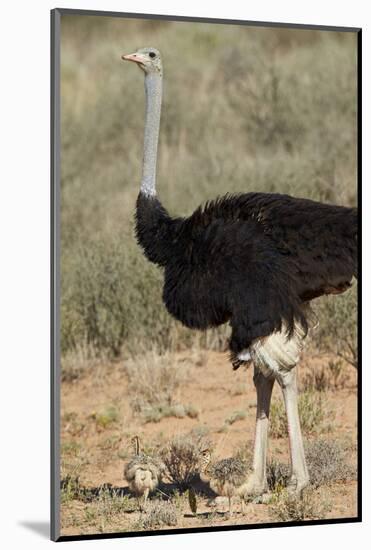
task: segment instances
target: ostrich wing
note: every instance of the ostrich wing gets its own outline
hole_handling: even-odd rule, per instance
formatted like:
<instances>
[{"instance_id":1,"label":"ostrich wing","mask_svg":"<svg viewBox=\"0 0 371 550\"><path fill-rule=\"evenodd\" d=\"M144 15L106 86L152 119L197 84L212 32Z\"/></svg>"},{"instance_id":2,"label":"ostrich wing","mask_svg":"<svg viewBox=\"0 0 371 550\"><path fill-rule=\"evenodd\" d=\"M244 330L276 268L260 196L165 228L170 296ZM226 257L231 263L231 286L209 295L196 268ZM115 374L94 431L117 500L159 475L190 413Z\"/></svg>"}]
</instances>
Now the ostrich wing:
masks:
<instances>
[{"instance_id":1,"label":"ostrich wing","mask_svg":"<svg viewBox=\"0 0 371 550\"><path fill-rule=\"evenodd\" d=\"M357 229L358 221L356 208L349 208L321 203L305 199L294 198L286 195L257 193L240 196L242 215L257 221L264 233L272 242L279 253L287 258L291 264L290 268L298 283L298 292L302 299L310 299L322 294L341 292L346 290L353 275L357 277Z\"/></svg>"},{"instance_id":2,"label":"ostrich wing","mask_svg":"<svg viewBox=\"0 0 371 550\"><path fill-rule=\"evenodd\" d=\"M306 313L303 303L323 294L342 292L348 288L353 275L357 275L357 209L334 206L278 194L250 193L223 197L207 204L203 209L198 209L189 220L192 224L194 236L199 232L203 236L195 240L194 253L205 273L211 273L214 280L218 280L218 291L221 301L228 303L232 328L231 351L235 354L248 347L252 340L266 336L281 329L283 322L289 335L293 333L296 322L300 322L305 332L307 328Z\"/></svg>"}]
</instances>

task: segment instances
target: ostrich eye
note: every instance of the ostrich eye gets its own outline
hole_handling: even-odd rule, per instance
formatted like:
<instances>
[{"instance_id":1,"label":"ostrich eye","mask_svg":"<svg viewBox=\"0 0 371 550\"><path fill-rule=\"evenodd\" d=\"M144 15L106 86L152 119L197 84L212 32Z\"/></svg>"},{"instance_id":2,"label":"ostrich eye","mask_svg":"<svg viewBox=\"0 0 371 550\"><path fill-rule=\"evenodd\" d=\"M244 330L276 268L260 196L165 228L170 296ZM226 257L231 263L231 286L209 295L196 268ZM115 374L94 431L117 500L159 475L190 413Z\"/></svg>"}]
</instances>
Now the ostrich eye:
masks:
<instances>
[{"instance_id":1,"label":"ostrich eye","mask_svg":"<svg viewBox=\"0 0 371 550\"><path fill-rule=\"evenodd\" d=\"M151 52L153 51L149 52L149 56L152 58L155 58L156 56L155 52Z\"/></svg>"}]
</instances>

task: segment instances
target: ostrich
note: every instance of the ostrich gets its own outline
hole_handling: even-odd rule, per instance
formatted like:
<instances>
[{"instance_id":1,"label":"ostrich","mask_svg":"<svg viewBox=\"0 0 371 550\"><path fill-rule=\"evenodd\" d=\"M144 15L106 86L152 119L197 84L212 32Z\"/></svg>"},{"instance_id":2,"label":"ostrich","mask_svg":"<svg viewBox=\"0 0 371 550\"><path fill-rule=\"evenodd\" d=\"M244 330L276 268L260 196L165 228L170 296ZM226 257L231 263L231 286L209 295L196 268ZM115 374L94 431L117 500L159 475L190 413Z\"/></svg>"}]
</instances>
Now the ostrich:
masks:
<instances>
[{"instance_id":1,"label":"ostrich","mask_svg":"<svg viewBox=\"0 0 371 550\"><path fill-rule=\"evenodd\" d=\"M331 205L281 194L254 192L222 196L206 203L188 217L171 217L156 196L156 166L161 106L163 70L160 52L150 46L122 58L137 64L144 73L146 100L143 169L141 185L136 206L136 238L148 260L164 268L163 301L169 313L188 327L202 330L229 322L231 327L230 349L232 365L236 368L251 361L254 365L254 382L257 394L257 407L253 470L245 486L245 494L260 496L268 490L266 467L269 412L273 385L276 379L282 389L288 422L291 466L290 490L299 494L309 482L298 413L296 371L295 367L312 321L310 301L322 295L343 293L351 286L352 277L357 275L357 209Z\"/></svg>"},{"instance_id":2,"label":"ostrich","mask_svg":"<svg viewBox=\"0 0 371 550\"><path fill-rule=\"evenodd\" d=\"M209 482L211 489L217 494L228 498L229 508L229 516L232 517L232 497L239 496L241 500L241 512L245 514L244 501L244 495L245 491L244 486L248 472L248 467L244 461L236 457L225 458L215 463L211 463L211 452L207 449L201 452L200 463L200 473L202 478Z\"/></svg>"},{"instance_id":3,"label":"ostrich","mask_svg":"<svg viewBox=\"0 0 371 550\"><path fill-rule=\"evenodd\" d=\"M155 490L161 480L165 467L160 461L155 458L145 454L140 451L140 444L139 437L137 435L131 440L134 447L134 456L126 466L124 472L124 476L129 485L129 488L137 497L140 509L145 509L147 499L150 491ZM143 496L143 507L140 503L139 497Z\"/></svg>"}]
</instances>

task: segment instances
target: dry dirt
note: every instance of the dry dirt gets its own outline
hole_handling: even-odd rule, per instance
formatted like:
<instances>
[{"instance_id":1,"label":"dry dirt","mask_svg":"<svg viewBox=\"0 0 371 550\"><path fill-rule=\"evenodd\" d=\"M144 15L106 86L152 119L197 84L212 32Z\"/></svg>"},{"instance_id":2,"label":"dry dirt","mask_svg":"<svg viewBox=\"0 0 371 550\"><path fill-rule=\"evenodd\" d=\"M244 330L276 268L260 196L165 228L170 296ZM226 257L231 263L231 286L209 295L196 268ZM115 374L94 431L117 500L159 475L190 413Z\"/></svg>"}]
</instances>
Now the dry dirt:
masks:
<instances>
[{"instance_id":1,"label":"dry dirt","mask_svg":"<svg viewBox=\"0 0 371 550\"><path fill-rule=\"evenodd\" d=\"M146 446L160 447L176 434L184 434L195 428L203 428L213 443L215 456L226 457L253 440L256 396L252 380L252 369L239 369L234 373L225 353L203 352L200 359L187 364L188 376L177 397L177 402L193 405L199 412L198 418L164 418L158 423L145 423L132 413L128 391L128 382L123 363L108 364L97 368L75 381L62 383L61 402L61 450L62 478L67 475L78 476L81 486L86 489L94 489L106 484L125 493L126 482L123 478L124 463L131 455L130 438L137 433ZM100 516L90 503L72 497L62 502L61 515L61 535L68 535L135 530L141 515L134 504L132 509ZM350 460L354 465L356 461L357 418L357 395L355 371L352 367L347 367L345 380L341 388L325 391L324 396L328 417L324 423L328 433L324 436L340 441L346 441L350 450ZM231 518L224 512L226 508L218 508L218 512L207 506L207 498L199 497L197 516L192 516L185 496L176 495L175 499L178 512L177 528L202 527L216 525L251 524L277 521L269 504L248 503L245 515L241 515L237 506L235 516ZM349 518L357 515L357 481L350 481L321 487L316 494L326 505L325 518ZM288 462L288 443L286 438L271 439L269 445L269 455L282 462ZM321 368L328 359L307 358L306 363L298 367L299 385L311 368ZM112 406L118 412L116 417L105 426L96 421L98 413ZM226 427L225 421L236 411L246 412L246 417ZM279 388L274 387L273 401L281 399ZM316 434L307 437L312 439L320 436ZM152 499L160 497L153 494Z\"/></svg>"}]
</instances>

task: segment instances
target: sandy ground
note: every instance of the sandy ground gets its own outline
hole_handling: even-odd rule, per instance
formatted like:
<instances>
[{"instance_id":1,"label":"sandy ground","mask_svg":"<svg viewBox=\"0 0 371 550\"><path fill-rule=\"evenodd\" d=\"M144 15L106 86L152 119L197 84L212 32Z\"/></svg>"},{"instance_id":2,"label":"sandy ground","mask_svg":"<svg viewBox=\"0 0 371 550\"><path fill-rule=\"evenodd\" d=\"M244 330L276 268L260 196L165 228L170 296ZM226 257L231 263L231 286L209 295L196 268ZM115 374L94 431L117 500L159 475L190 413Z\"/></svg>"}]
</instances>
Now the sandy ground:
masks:
<instances>
[{"instance_id":1,"label":"sandy ground","mask_svg":"<svg viewBox=\"0 0 371 550\"><path fill-rule=\"evenodd\" d=\"M193 405L199 412L198 418L163 418L159 423L145 423L132 413L128 388L128 380L122 362L98 367L89 374L73 382L63 383L61 396L62 478L67 474L78 475L81 486L87 489L94 489L107 484L125 494L127 485L123 477L124 464L131 456L130 438L137 433L146 446L161 447L175 434L184 434L195 428L203 428L213 443L215 456L220 457L231 456L236 450L253 441L254 433L256 396L252 378L252 369L239 369L234 373L225 353L210 352L189 364L184 353L184 363L188 371L187 378L177 396L177 402ZM331 430L325 436L351 444L350 461L356 463L357 400L355 370L347 366L346 379L341 388L325 391L324 396L328 417L324 422L325 428ZM71 498L62 503L61 521L63 535L69 535L134 530L141 516L134 504L132 509L118 512L102 519L90 503ZM263 523L277 521L270 505L249 503L245 515L241 515L237 505L235 517L229 518L222 506L216 510L207 506L208 498L200 496L196 517L191 514L187 499L178 495L176 505L179 512L176 528L199 527L219 525ZM327 504L323 517L331 518L353 517L357 515L357 481L342 482L319 488L317 496ZM286 438L271 439L269 445L269 455L282 462L288 462L288 443ZM116 418L105 427L96 421L98 412L106 409L113 406L118 413ZM310 369L320 367L324 359L307 358L305 363L299 367L299 385ZM225 421L236 411L244 411L245 417L227 426ZM282 399L277 384L274 389L273 400ZM177 355L180 369L182 364L182 356ZM321 436L317 435L307 436L312 439Z\"/></svg>"}]
</instances>

